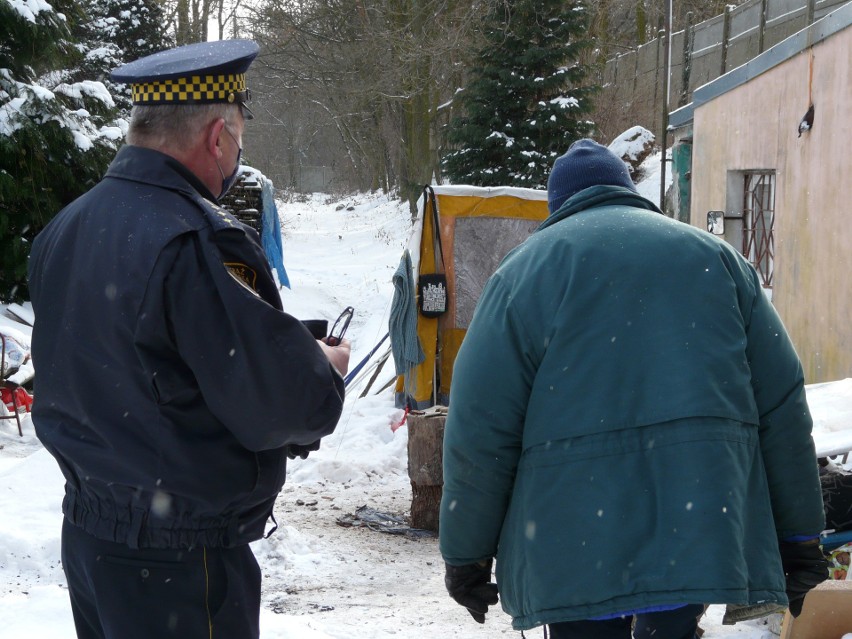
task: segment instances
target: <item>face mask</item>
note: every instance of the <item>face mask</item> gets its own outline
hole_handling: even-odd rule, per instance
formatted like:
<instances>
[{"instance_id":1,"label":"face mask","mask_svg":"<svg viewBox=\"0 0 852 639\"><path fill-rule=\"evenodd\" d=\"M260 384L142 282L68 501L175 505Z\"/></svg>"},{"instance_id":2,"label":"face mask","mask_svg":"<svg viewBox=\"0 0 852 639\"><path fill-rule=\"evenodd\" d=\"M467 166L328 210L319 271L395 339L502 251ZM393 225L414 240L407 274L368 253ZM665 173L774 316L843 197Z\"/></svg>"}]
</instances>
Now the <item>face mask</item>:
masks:
<instances>
[{"instance_id":1,"label":"face mask","mask_svg":"<svg viewBox=\"0 0 852 639\"><path fill-rule=\"evenodd\" d=\"M216 162L223 180L222 185L222 190L217 199L221 200L233 186L238 176L242 149L236 139L227 128L224 128L238 146L238 153L234 168L231 174L226 177L218 161Z\"/></svg>"}]
</instances>

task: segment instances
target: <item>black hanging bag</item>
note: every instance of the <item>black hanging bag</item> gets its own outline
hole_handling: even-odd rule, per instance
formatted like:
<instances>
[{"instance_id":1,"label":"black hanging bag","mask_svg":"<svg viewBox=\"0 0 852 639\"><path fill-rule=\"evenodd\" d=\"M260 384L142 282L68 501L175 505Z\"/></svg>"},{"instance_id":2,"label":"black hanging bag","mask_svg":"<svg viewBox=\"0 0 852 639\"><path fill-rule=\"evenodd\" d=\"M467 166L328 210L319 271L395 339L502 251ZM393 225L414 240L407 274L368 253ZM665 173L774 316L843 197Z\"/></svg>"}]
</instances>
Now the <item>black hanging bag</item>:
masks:
<instances>
[{"instance_id":1,"label":"black hanging bag","mask_svg":"<svg viewBox=\"0 0 852 639\"><path fill-rule=\"evenodd\" d=\"M441 315L447 311L448 305L448 298L447 279L445 273L420 274L418 281L419 312L425 317L433 318ZM442 270L444 270L444 265L436 198L432 189L427 186L425 190L428 193L433 214L434 238L436 252L439 256Z\"/></svg>"}]
</instances>

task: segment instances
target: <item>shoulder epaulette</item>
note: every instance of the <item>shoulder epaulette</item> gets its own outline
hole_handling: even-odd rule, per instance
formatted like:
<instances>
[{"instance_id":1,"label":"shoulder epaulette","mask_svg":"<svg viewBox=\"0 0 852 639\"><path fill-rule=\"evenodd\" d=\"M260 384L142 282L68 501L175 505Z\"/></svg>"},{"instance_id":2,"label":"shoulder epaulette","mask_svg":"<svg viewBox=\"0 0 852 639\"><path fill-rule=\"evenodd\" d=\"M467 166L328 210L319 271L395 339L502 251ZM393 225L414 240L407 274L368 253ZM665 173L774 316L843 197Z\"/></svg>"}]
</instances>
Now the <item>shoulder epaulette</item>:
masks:
<instances>
[{"instance_id":1,"label":"shoulder epaulette","mask_svg":"<svg viewBox=\"0 0 852 639\"><path fill-rule=\"evenodd\" d=\"M200 205L214 232L230 229L244 231L243 224L232 214L217 204L199 195L195 199Z\"/></svg>"}]
</instances>

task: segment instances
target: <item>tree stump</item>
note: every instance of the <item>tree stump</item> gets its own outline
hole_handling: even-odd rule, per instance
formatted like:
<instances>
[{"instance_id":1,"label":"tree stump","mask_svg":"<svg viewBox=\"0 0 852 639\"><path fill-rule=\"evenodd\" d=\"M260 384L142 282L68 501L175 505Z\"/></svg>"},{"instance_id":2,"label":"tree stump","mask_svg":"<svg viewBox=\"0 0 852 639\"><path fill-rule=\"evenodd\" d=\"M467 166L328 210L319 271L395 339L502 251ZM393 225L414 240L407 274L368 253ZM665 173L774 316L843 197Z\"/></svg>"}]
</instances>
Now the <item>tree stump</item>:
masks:
<instances>
[{"instance_id":1,"label":"tree stump","mask_svg":"<svg viewBox=\"0 0 852 639\"><path fill-rule=\"evenodd\" d=\"M443 484L442 457L443 438L446 416L445 412L432 411L422 414L409 414L407 421L408 427L408 472L412 488L411 523L412 527L438 532L440 504Z\"/></svg>"}]
</instances>

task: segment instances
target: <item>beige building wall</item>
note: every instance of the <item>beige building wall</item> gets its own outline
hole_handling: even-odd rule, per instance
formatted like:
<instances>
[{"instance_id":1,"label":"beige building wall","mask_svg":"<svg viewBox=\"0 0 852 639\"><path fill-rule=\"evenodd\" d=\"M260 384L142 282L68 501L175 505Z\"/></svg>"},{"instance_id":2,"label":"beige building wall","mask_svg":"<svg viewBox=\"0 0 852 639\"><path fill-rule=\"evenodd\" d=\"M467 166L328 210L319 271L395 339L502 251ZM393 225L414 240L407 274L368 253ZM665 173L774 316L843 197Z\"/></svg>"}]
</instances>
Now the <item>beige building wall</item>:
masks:
<instances>
[{"instance_id":1,"label":"beige building wall","mask_svg":"<svg viewBox=\"0 0 852 639\"><path fill-rule=\"evenodd\" d=\"M695 108L693 128L691 223L706 229L707 212L715 209L737 214L742 211L742 171L773 168L776 172L774 268L772 298L803 361L807 384L852 377L852 26L737 87ZM741 224L727 219L725 239L742 251ZM798 125L812 100L815 107L814 127L798 137Z\"/></svg>"}]
</instances>

